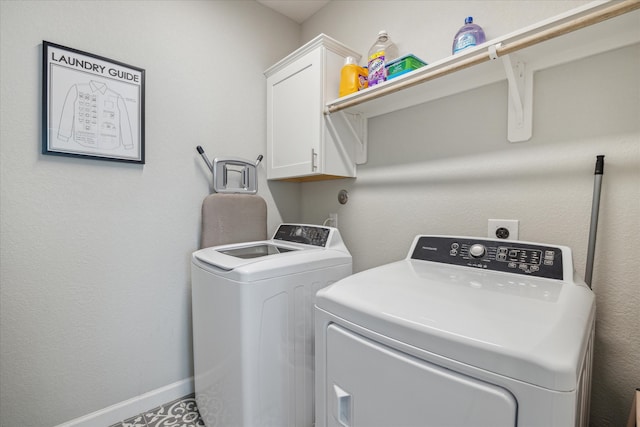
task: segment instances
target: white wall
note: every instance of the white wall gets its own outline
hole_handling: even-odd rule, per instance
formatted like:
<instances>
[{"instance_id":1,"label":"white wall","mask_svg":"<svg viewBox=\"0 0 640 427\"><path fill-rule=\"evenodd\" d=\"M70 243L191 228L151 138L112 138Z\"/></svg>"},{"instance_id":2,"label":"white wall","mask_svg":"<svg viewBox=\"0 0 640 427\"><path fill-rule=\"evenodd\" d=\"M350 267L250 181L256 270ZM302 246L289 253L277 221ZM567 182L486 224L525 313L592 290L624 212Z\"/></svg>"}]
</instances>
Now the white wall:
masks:
<instances>
[{"instance_id":1,"label":"white wall","mask_svg":"<svg viewBox=\"0 0 640 427\"><path fill-rule=\"evenodd\" d=\"M403 258L413 237L419 233L486 236L488 218L520 219L520 239L572 246L578 273L584 273L596 154L606 155L593 287L597 296L597 326L591 424L595 426L617 426L625 424L634 387L638 387L640 336L640 293L637 288L640 268L634 248L640 234L640 45L636 45L536 73L535 80L533 138L527 143L511 144L506 141L507 82L495 84L369 120L369 162L358 167L358 178L302 184L302 221L316 223L323 221L331 211L339 214L339 227L354 257L354 267L357 271ZM473 15L491 39L585 3L565 1L428 1L420 2L380 1L363 3L334 1L303 24L302 40L309 40L321 31L366 54L379 29L385 28L399 45L401 54L411 52L431 63L450 54L452 38L466 15ZM343 206L336 201L339 189L349 190L349 202Z\"/></svg>"},{"instance_id":2,"label":"white wall","mask_svg":"<svg viewBox=\"0 0 640 427\"><path fill-rule=\"evenodd\" d=\"M192 376L189 254L198 246L201 201L209 192L210 175L194 148L201 144L209 156L236 156L252 159L265 152L265 81L263 71L300 45L300 25L252 1L1 1L1 95L0 136L1 171L0 426L53 426ZM146 165L135 165L41 155L41 61L43 39L146 69ZM260 167L260 194L268 201L270 233L278 222L298 219L299 186L287 183L266 183L264 169Z\"/></svg>"}]
</instances>

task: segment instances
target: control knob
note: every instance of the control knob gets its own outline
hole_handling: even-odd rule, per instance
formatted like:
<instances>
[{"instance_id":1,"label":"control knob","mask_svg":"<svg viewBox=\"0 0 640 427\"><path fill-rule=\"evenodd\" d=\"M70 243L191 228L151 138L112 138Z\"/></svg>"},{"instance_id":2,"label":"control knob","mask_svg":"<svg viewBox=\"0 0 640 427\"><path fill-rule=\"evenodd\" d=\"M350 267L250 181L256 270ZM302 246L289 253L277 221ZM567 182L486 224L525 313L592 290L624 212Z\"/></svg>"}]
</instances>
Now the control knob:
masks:
<instances>
[{"instance_id":1,"label":"control knob","mask_svg":"<svg viewBox=\"0 0 640 427\"><path fill-rule=\"evenodd\" d=\"M486 252L486 249L484 245L480 244L473 244L470 248L469 250L469 254L474 258L480 258L484 256Z\"/></svg>"}]
</instances>

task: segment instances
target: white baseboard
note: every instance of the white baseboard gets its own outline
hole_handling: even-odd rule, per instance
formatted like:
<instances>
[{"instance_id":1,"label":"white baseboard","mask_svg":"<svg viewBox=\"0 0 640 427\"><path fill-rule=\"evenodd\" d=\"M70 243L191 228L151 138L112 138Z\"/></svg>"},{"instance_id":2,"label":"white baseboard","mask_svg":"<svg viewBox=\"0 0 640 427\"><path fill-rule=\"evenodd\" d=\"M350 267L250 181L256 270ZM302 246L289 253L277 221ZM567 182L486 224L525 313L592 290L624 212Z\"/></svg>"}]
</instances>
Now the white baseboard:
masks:
<instances>
[{"instance_id":1,"label":"white baseboard","mask_svg":"<svg viewBox=\"0 0 640 427\"><path fill-rule=\"evenodd\" d=\"M168 385L105 408L58 425L57 427L105 427L127 419L182 397L190 394L194 392L194 384L193 377L188 378Z\"/></svg>"}]
</instances>

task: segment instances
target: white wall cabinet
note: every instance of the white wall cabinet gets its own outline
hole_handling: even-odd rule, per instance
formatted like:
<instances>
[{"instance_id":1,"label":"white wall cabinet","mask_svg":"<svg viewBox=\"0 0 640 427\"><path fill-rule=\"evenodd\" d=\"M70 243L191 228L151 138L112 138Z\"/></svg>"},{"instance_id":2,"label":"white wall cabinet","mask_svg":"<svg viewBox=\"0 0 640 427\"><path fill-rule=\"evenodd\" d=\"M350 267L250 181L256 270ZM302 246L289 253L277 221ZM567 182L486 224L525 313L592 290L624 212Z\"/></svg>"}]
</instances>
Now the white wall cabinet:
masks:
<instances>
[{"instance_id":1,"label":"white wall cabinet","mask_svg":"<svg viewBox=\"0 0 640 427\"><path fill-rule=\"evenodd\" d=\"M356 148L352 140L346 141L340 137L333 120L323 113L327 102L338 97L340 74L346 56L353 56L359 62L361 55L322 33L317 37L264 72L267 79L267 178L272 179L303 181L350 177L354 177L356 173Z\"/></svg>"}]
</instances>

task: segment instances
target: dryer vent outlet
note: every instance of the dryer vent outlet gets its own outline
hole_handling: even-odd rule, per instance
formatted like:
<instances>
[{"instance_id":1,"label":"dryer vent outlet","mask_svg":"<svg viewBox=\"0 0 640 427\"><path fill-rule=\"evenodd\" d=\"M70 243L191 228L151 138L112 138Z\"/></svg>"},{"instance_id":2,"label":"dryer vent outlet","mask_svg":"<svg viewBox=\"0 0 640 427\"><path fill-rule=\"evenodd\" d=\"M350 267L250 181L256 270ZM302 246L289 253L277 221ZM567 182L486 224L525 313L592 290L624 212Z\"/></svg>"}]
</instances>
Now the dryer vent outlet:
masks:
<instances>
[{"instance_id":1,"label":"dryer vent outlet","mask_svg":"<svg viewBox=\"0 0 640 427\"><path fill-rule=\"evenodd\" d=\"M488 219L488 238L496 238L508 240L518 240L518 232L519 220Z\"/></svg>"}]
</instances>

